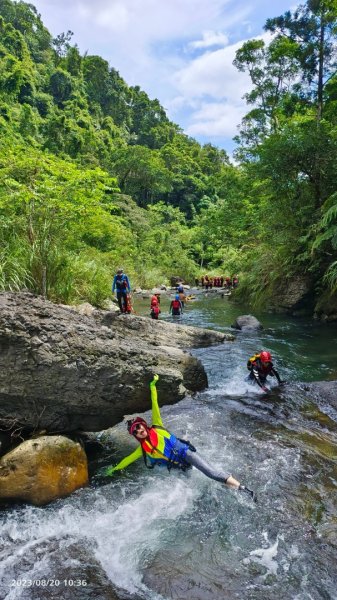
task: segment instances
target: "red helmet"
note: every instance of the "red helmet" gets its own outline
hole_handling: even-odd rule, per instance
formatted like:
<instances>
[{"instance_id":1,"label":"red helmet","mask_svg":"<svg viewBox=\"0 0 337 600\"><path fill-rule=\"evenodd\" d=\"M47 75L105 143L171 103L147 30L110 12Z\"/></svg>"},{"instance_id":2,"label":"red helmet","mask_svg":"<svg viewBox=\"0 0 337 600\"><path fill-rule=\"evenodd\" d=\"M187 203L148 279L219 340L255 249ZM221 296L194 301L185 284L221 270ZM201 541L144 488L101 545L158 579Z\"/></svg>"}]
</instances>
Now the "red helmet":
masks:
<instances>
[{"instance_id":1,"label":"red helmet","mask_svg":"<svg viewBox=\"0 0 337 600\"><path fill-rule=\"evenodd\" d=\"M140 417L137 417L133 419L127 421L127 428L130 435L135 435L136 431L136 427L140 424L144 426L144 427L148 432L148 426L145 420Z\"/></svg>"},{"instance_id":2,"label":"red helmet","mask_svg":"<svg viewBox=\"0 0 337 600\"><path fill-rule=\"evenodd\" d=\"M260 354L260 358L262 362L272 362L272 358L270 352L266 351L262 351Z\"/></svg>"}]
</instances>

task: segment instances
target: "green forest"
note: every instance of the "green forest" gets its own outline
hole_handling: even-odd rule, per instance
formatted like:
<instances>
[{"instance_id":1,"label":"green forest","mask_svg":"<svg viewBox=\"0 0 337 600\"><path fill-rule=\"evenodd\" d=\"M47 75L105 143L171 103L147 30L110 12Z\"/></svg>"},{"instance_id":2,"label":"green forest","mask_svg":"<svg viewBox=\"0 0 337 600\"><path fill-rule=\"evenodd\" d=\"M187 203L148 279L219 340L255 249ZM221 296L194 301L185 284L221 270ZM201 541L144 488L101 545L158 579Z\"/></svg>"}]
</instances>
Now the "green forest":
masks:
<instances>
[{"instance_id":1,"label":"green forest","mask_svg":"<svg viewBox=\"0 0 337 600\"><path fill-rule=\"evenodd\" d=\"M337 0L310 0L291 12L268 19L263 28L271 34L269 46L262 39L249 40L236 52L236 69L248 72L253 86L246 98L247 112L236 139L235 161L231 162L225 151L210 144L201 145L169 120L161 104L137 86L131 88L103 57L80 53L69 30L53 38L32 4L0 0L0 290L29 290L61 303L87 301L102 308L111 294L111 283L116 267L123 266L134 286L149 287L167 282L171 276L181 276L187 283L204 274L240 274L240 285L236 293L254 305L270 306L283 288L305 277L315 310L337 303Z\"/></svg>"}]
</instances>

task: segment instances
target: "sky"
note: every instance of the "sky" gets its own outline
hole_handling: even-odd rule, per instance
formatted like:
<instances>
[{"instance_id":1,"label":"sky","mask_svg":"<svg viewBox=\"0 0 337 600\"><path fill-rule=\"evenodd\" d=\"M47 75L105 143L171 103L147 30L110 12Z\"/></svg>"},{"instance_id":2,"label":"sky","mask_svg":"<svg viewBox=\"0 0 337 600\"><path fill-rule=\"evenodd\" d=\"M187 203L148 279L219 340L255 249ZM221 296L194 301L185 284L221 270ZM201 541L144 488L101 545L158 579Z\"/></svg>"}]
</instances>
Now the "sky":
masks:
<instances>
[{"instance_id":1,"label":"sky","mask_svg":"<svg viewBox=\"0 0 337 600\"><path fill-rule=\"evenodd\" d=\"M233 136L237 134L240 121L248 109L242 97L250 88L250 80L247 74L238 72L232 64L236 51L246 40L264 35L263 26L267 18L278 16L294 6L293 0L250 0L151 0L30 0L36 7L45 25L54 37L62 32L70 30L75 33L71 42L78 45L81 53L96 54L107 60L112 68L116 68L128 85L139 85L152 99L157 98L166 111L169 118L180 126L185 132L202 143L210 143L225 149L230 155L234 147Z\"/></svg>"}]
</instances>

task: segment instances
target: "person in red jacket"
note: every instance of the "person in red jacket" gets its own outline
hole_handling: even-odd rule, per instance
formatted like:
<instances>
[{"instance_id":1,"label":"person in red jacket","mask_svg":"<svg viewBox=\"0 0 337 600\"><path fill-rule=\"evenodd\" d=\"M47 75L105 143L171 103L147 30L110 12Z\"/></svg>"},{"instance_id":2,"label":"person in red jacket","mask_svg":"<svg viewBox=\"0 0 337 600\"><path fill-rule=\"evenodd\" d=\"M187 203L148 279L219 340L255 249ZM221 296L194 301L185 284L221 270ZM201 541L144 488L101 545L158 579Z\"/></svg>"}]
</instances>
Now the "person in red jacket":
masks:
<instances>
[{"instance_id":1,"label":"person in red jacket","mask_svg":"<svg viewBox=\"0 0 337 600\"><path fill-rule=\"evenodd\" d=\"M250 358L247 363L247 367L250 372L248 378L250 380L256 383L263 391L267 392L266 382L267 376L277 377L278 384L283 384L278 373L274 367L272 362L272 358L270 352L263 350Z\"/></svg>"},{"instance_id":2,"label":"person in red jacket","mask_svg":"<svg viewBox=\"0 0 337 600\"><path fill-rule=\"evenodd\" d=\"M156 296L152 296L151 301L150 310L150 314L152 319L158 320L160 312L161 312L160 309L157 297Z\"/></svg>"},{"instance_id":3,"label":"person in red jacket","mask_svg":"<svg viewBox=\"0 0 337 600\"><path fill-rule=\"evenodd\" d=\"M183 308L182 303L180 299L179 294L175 294L175 299L171 301L169 312L173 313L172 314L172 315L177 316L181 315L183 312Z\"/></svg>"}]
</instances>

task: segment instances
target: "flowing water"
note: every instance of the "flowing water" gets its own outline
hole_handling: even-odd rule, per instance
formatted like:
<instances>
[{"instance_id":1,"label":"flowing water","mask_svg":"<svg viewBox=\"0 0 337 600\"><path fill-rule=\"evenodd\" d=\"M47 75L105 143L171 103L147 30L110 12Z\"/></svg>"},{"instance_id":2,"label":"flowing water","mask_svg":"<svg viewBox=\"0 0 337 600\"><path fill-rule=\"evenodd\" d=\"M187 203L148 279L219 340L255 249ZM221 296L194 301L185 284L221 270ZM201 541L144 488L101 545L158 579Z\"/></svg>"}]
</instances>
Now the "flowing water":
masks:
<instances>
[{"instance_id":1,"label":"flowing water","mask_svg":"<svg viewBox=\"0 0 337 600\"><path fill-rule=\"evenodd\" d=\"M89 487L43 508L16 506L2 512L0 599L80 599L213 600L232 599L247 600L312 600L337 598L337 495L337 410L309 397L302 382L337 378L336 347L337 327L278 315L256 314L265 327L261 332L237 333L235 342L193 351L204 363L209 379L209 389L176 405L162 408L163 422L172 431L191 440L204 458L235 476L258 493L258 503L207 478L194 469L186 474L157 469L149 472L140 461L109 480L97 474L100 467L129 453L135 445L122 424L100 435L107 452L91 464L92 479ZM228 300L211 295L188 305L180 323L228 331L236 316L248 313L247 309L233 305ZM281 378L291 383L280 389L273 387L268 398L245 381L247 358L262 348L270 350ZM140 314L148 313L148 301L140 301L135 307ZM166 314L168 303L163 301L162 319L173 320Z\"/></svg>"}]
</instances>

